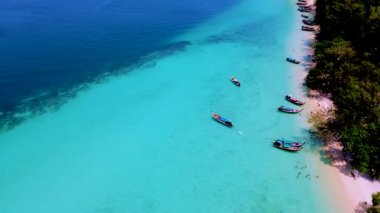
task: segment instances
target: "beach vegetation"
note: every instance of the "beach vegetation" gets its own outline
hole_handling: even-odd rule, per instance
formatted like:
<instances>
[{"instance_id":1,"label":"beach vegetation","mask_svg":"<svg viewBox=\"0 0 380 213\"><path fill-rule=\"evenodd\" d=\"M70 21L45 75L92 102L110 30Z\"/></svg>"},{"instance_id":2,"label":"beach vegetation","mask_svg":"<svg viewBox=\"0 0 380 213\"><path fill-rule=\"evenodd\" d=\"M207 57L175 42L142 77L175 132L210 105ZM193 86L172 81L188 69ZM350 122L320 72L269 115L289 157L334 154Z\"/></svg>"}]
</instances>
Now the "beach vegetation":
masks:
<instances>
[{"instance_id":1,"label":"beach vegetation","mask_svg":"<svg viewBox=\"0 0 380 213\"><path fill-rule=\"evenodd\" d=\"M378 206L376 205L380 205L380 192L376 192L378 193L374 193L372 196L372 204Z\"/></svg>"},{"instance_id":2,"label":"beach vegetation","mask_svg":"<svg viewBox=\"0 0 380 213\"><path fill-rule=\"evenodd\" d=\"M378 192L373 194L372 195L372 206L369 208L368 208L367 212L370 213L380 213L380 192Z\"/></svg>"},{"instance_id":3,"label":"beach vegetation","mask_svg":"<svg viewBox=\"0 0 380 213\"><path fill-rule=\"evenodd\" d=\"M380 213L380 207L378 206L370 206L372 207L368 208L367 212L370 213Z\"/></svg>"},{"instance_id":4,"label":"beach vegetation","mask_svg":"<svg viewBox=\"0 0 380 213\"><path fill-rule=\"evenodd\" d=\"M328 129L330 129L332 115L327 114L326 112L316 111L312 113L308 120L308 122L313 124L313 126L310 131L323 141L331 141L333 138L334 140L334 133Z\"/></svg>"},{"instance_id":5,"label":"beach vegetation","mask_svg":"<svg viewBox=\"0 0 380 213\"><path fill-rule=\"evenodd\" d=\"M322 93L331 94L335 107L335 119L328 122L328 128L320 123L317 129L324 135L330 134L338 137L344 146L343 150L351 156L350 164L353 168L374 178L380 178L380 52L380 1L368 0L347 0L337 1L317 0L316 23L320 25L320 31L317 35L317 41L314 46L316 66L310 70L306 80L307 86L314 90L318 90Z\"/></svg>"}]
</instances>

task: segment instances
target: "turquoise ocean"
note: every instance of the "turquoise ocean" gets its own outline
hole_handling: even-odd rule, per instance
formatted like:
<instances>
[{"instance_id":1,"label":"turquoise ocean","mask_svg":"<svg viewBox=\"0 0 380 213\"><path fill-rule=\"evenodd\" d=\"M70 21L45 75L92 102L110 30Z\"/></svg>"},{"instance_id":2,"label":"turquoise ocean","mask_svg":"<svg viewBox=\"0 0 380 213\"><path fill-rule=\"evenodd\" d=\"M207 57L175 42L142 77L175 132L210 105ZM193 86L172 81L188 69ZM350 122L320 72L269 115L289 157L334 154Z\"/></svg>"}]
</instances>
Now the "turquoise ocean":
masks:
<instances>
[{"instance_id":1,"label":"turquoise ocean","mask_svg":"<svg viewBox=\"0 0 380 213\"><path fill-rule=\"evenodd\" d=\"M293 1L267 0L242 0L166 39L167 43L182 44L180 49L173 51L155 51L147 53L132 65L118 68L117 72L83 84L76 94L60 106L45 109L43 113L31 116L13 128L0 132L0 212L211 212L336 212L338 207L328 200L329 188L321 189L322 183L317 177L324 176L307 160L307 155L313 152L313 146L308 145L299 153L290 153L275 149L272 145L273 139L283 137L296 140L308 141L307 131L300 131L296 116L276 112L279 105L290 105L283 99L291 87L289 77L291 66L285 60L289 38L292 34L298 14ZM230 129L212 120L211 111L218 113L232 120L236 128ZM237 88L228 80L232 76L237 77L243 86ZM19 112L23 116L29 112Z\"/></svg>"}]
</instances>

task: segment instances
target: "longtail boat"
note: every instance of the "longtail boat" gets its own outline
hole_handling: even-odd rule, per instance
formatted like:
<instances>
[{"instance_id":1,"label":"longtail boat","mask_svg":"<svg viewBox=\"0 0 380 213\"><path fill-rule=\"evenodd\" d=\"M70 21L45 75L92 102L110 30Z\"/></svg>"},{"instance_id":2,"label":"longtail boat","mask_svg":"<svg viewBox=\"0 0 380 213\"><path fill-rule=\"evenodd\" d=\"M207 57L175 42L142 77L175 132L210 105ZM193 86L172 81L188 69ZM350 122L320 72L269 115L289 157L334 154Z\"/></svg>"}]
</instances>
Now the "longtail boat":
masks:
<instances>
[{"instance_id":1,"label":"longtail boat","mask_svg":"<svg viewBox=\"0 0 380 213\"><path fill-rule=\"evenodd\" d=\"M312 6L310 5L299 5L299 8L308 9L312 9Z\"/></svg>"},{"instance_id":2,"label":"longtail boat","mask_svg":"<svg viewBox=\"0 0 380 213\"><path fill-rule=\"evenodd\" d=\"M300 143L302 142L298 142L290 141L280 138L282 139L276 139L275 142L278 142L292 146L292 147L303 148L303 145L307 142Z\"/></svg>"},{"instance_id":3,"label":"longtail boat","mask_svg":"<svg viewBox=\"0 0 380 213\"><path fill-rule=\"evenodd\" d=\"M301 62L293 58L287 57L289 58L286 58L287 61L291 63L298 64L302 63Z\"/></svg>"},{"instance_id":4,"label":"longtail boat","mask_svg":"<svg viewBox=\"0 0 380 213\"><path fill-rule=\"evenodd\" d=\"M313 32L316 30L312 27L306 26L302 26L301 30L304 31L313 31Z\"/></svg>"},{"instance_id":5,"label":"longtail boat","mask_svg":"<svg viewBox=\"0 0 380 213\"><path fill-rule=\"evenodd\" d=\"M285 99L292 103L296 104L297 105L303 105L306 103L304 102L303 102L295 98L294 99L291 95L287 95L286 94Z\"/></svg>"},{"instance_id":6,"label":"longtail boat","mask_svg":"<svg viewBox=\"0 0 380 213\"><path fill-rule=\"evenodd\" d=\"M290 107L280 106L278 109L279 111L287 113L295 114L301 112L303 109L300 110L291 108Z\"/></svg>"},{"instance_id":7,"label":"longtail boat","mask_svg":"<svg viewBox=\"0 0 380 213\"><path fill-rule=\"evenodd\" d=\"M303 12L311 12L311 8L300 6L298 10L298 11Z\"/></svg>"},{"instance_id":8,"label":"longtail boat","mask_svg":"<svg viewBox=\"0 0 380 213\"><path fill-rule=\"evenodd\" d=\"M273 142L273 146L277 147L277 148L292 152L296 152L301 150L302 148L303 147L299 147L293 146L290 144L285 143L281 141L275 140L277 141Z\"/></svg>"},{"instance_id":9,"label":"longtail boat","mask_svg":"<svg viewBox=\"0 0 380 213\"><path fill-rule=\"evenodd\" d=\"M215 120L226 126L231 127L233 126L232 122L227 119L222 117L219 115L215 113L211 113L212 116L214 120Z\"/></svg>"},{"instance_id":10,"label":"longtail boat","mask_svg":"<svg viewBox=\"0 0 380 213\"><path fill-rule=\"evenodd\" d=\"M231 77L231 81L237 86L240 87L240 83L235 77Z\"/></svg>"},{"instance_id":11,"label":"longtail boat","mask_svg":"<svg viewBox=\"0 0 380 213\"><path fill-rule=\"evenodd\" d=\"M313 21L305 19L301 21L303 22L303 24L312 26L313 25L314 25Z\"/></svg>"}]
</instances>

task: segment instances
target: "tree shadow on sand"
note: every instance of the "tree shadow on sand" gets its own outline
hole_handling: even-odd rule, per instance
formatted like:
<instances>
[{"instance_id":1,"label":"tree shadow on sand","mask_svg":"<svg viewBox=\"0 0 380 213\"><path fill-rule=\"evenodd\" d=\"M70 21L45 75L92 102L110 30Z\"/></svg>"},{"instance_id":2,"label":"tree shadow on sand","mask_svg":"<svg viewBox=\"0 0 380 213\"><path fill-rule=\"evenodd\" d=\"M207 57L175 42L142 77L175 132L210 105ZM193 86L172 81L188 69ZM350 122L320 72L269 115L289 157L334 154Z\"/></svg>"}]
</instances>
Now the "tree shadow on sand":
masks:
<instances>
[{"instance_id":1,"label":"tree shadow on sand","mask_svg":"<svg viewBox=\"0 0 380 213\"><path fill-rule=\"evenodd\" d=\"M302 64L301 64L307 73L311 68L312 68L315 66L313 52L313 48L314 42L315 44L314 38L311 38L304 40L303 43L304 44L302 50L303 52L307 52L311 54L304 55L302 59Z\"/></svg>"},{"instance_id":2,"label":"tree shadow on sand","mask_svg":"<svg viewBox=\"0 0 380 213\"><path fill-rule=\"evenodd\" d=\"M307 128L302 128L301 130L301 134L306 136L307 140L307 146L303 149L306 153L307 152L315 154L319 152L323 145L323 143L311 133L310 134L310 130Z\"/></svg>"},{"instance_id":3,"label":"tree shadow on sand","mask_svg":"<svg viewBox=\"0 0 380 213\"><path fill-rule=\"evenodd\" d=\"M371 206L366 202L359 202L359 204L355 207L354 212L357 213L366 213L368 208Z\"/></svg>"},{"instance_id":4,"label":"tree shadow on sand","mask_svg":"<svg viewBox=\"0 0 380 213\"><path fill-rule=\"evenodd\" d=\"M322 150L320 150L319 153L320 159L324 164L332 166L330 165L332 165L332 161L326 152Z\"/></svg>"},{"instance_id":5,"label":"tree shadow on sand","mask_svg":"<svg viewBox=\"0 0 380 213\"><path fill-rule=\"evenodd\" d=\"M309 129L303 128L301 131L303 135L308 135L307 144L303 150L305 152L318 155L321 162L328 166L336 167L339 171L339 172L351 178L355 178L358 174L352 170L346 161L343 153L341 145L337 142L329 142L336 144L327 146L326 143L321 140L315 133L311 133Z\"/></svg>"}]
</instances>

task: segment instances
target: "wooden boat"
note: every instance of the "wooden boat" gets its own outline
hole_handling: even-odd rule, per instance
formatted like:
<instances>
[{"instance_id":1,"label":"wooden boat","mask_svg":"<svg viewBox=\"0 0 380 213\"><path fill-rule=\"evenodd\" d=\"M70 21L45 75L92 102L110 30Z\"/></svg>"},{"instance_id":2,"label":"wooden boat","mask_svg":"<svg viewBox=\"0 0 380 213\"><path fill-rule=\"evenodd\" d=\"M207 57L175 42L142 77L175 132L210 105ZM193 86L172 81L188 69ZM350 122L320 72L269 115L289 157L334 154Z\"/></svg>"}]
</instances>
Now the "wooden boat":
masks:
<instances>
[{"instance_id":1,"label":"wooden boat","mask_svg":"<svg viewBox=\"0 0 380 213\"><path fill-rule=\"evenodd\" d=\"M278 139L276 140L275 141L275 142L279 142L280 143L289 145L293 147L301 148L302 149L304 144L307 142L300 143L302 142L285 141L287 140L282 139Z\"/></svg>"},{"instance_id":2,"label":"wooden boat","mask_svg":"<svg viewBox=\"0 0 380 213\"><path fill-rule=\"evenodd\" d=\"M293 58L287 57L289 58L286 58L287 61L291 63L298 64L301 62Z\"/></svg>"},{"instance_id":3,"label":"wooden boat","mask_svg":"<svg viewBox=\"0 0 380 213\"><path fill-rule=\"evenodd\" d=\"M301 21L304 23L302 24L310 25L311 26L315 24L310 20L307 20L305 19Z\"/></svg>"},{"instance_id":4,"label":"wooden boat","mask_svg":"<svg viewBox=\"0 0 380 213\"><path fill-rule=\"evenodd\" d=\"M294 99L291 95L287 95L286 94L285 99L294 104L299 105L303 105L306 103L299 100L298 101L295 97Z\"/></svg>"},{"instance_id":5,"label":"wooden boat","mask_svg":"<svg viewBox=\"0 0 380 213\"><path fill-rule=\"evenodd\" d=\"M304 18L308 19L310 17L308 15L302 14L301 17Z\"/></svg>"},{"instance_id":6,"label":"wooden boat","mask_svg":"<svg viewBox=\"0 0 380 213\"><path fill-rule=\"evenodd\" d=\"M215 120L226 126L231 127L233 126L232 122L227 119L222 117L219 115L215 113L211 113L212 116L214 120Z\"/></svg>"},{"instance_id":7,"label":"wooden boat","mask_svg":"<svg viewBox=\"0 0 380 213\"><path fill-rule=\"evenodd\" d=\"M299 7L299 9L310 9L310 11L313 7L313 5L309 5L305 4L307 5L298 5Z\"/></svg>"},{"instance_id":8,"label":"wooden boat","mask_svg":"<svg viewBox=\"0 0 380 213\"><path fill-rule=\"evenodd\" d=\"M235 77L231 77L231 81L237 86L240 87L240 83Z\"/></svg>"},{"instance_id":9,"label":"wooden boat","mask_svg":"<svg viewBox=\"0 0 380 213\"><path fill-rule=\"evenodd\" d=\"M312 27L306 26L302 26L301 30L304 31L310 31L314 32L316 30Z\"/></svg>"},{"instance_id":10,"label":"wooden boat","mask_svg":"<svg viewBox=\"0 0 380 213\"><path fill-rule=\"evenodd\" d=\"M311 12L311 8L307 7L300 6L298 10L298 11L303 12Z\"/></svg>"},{"instance_id":11,"label":"wooden boat","mask_svg":"<svg viewBox=\"0 0 380 213\"><path fill-rule=\"evenodd\" d=\"M291 113L293 114L301 112L303 109L300 110L291 108L290 107L280 106L278 109L279 111L287 113Z\"/></svg>"},{"instance_id":12,"label":"wooden boat","mask_svg":"<svg viewBox=\"0 0 380 213\"><path fill-rule=\"evenodd\" d=\"M308 4L305 2L298 2L295 4L301 6L302 5L303 6Z\"/></svg>"},{"instance_id":13,"label":"wooden boat","mask_svg":"<svg viewBox=\"0 0 380 213\"><path fill-rule=\"evenodd\" d=\"M299 8L298 11L303 12L311 12L311 9L305 9Z\"/></svg>"},{"instance_id":14,"label":"wooden boat","mask_svg":"<svg viewBox=\"0 0 380 213\"><path fill-rule=\"evenodd\" d=\"M277 141L273 142L273 146L277 147L277 148L292 152L296 152L301 150L303 148L301 147L296 147L286 143L284 143L280 141L275 140Z\"/></svg>"}]
</instances>

